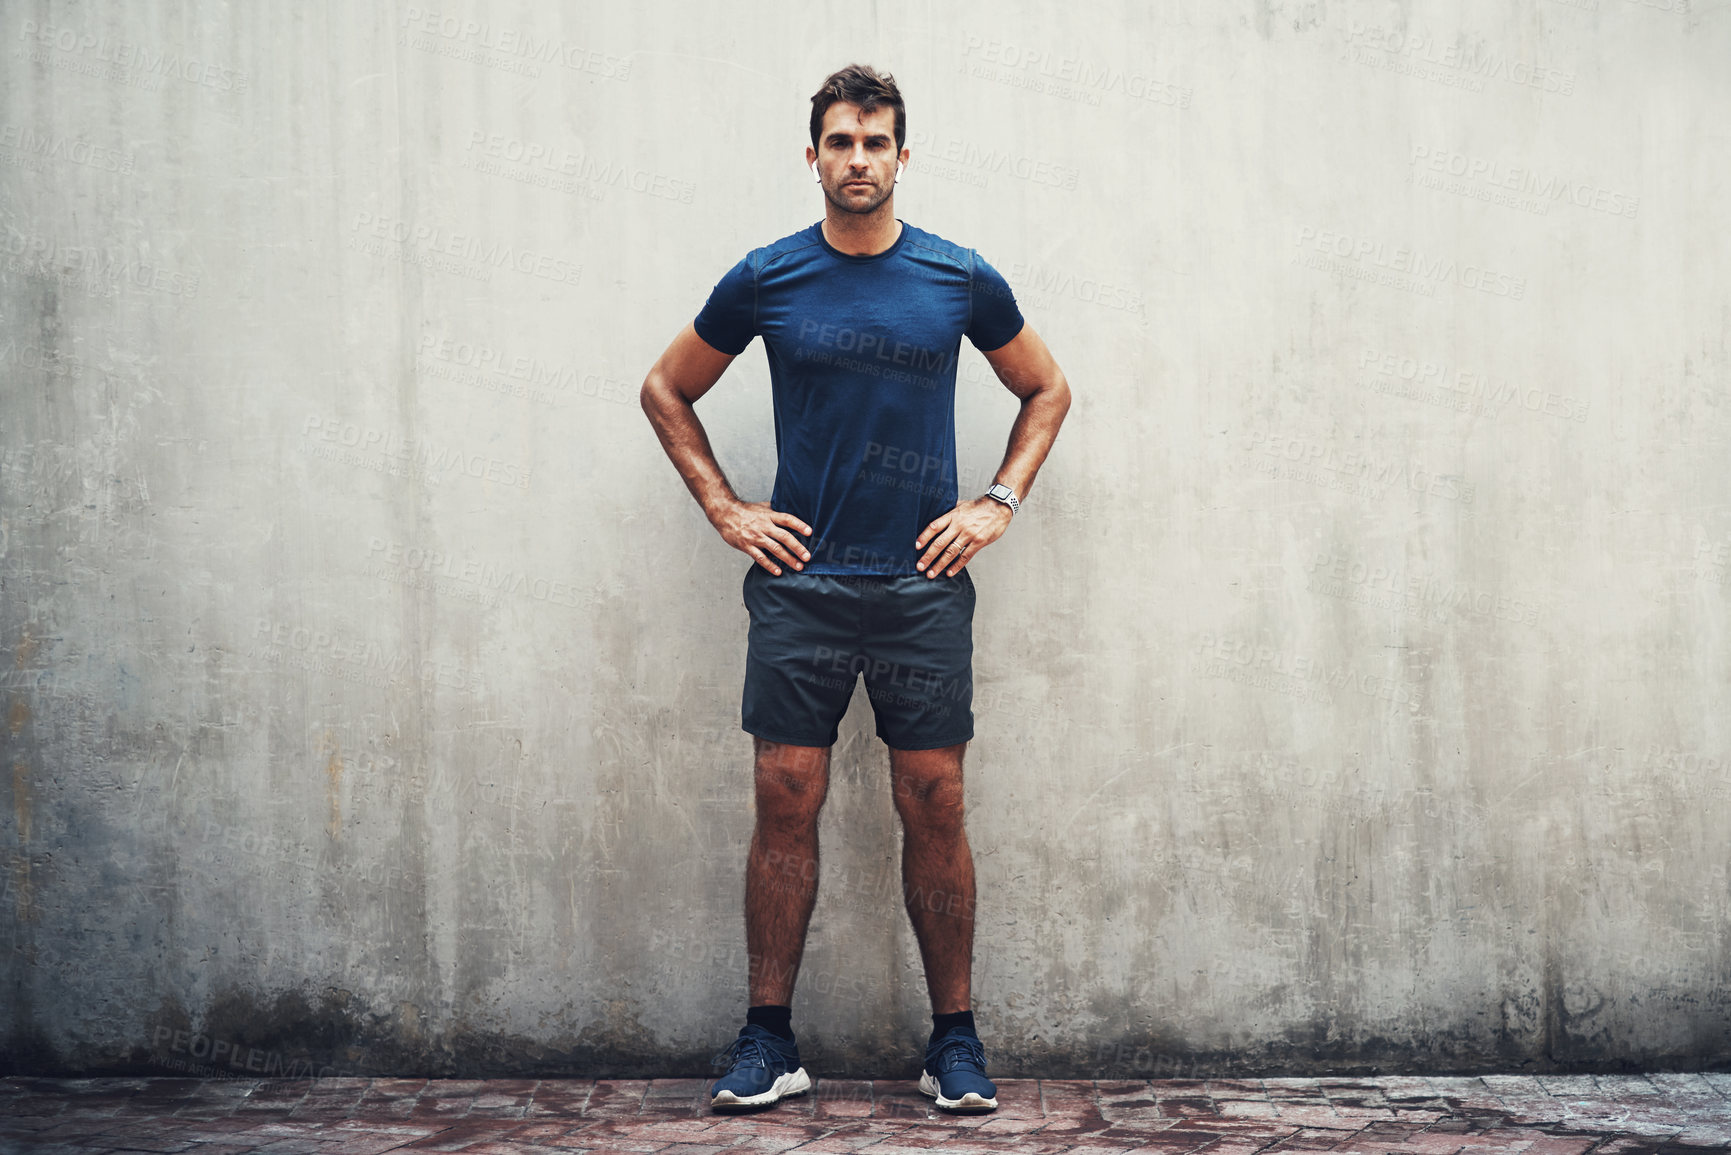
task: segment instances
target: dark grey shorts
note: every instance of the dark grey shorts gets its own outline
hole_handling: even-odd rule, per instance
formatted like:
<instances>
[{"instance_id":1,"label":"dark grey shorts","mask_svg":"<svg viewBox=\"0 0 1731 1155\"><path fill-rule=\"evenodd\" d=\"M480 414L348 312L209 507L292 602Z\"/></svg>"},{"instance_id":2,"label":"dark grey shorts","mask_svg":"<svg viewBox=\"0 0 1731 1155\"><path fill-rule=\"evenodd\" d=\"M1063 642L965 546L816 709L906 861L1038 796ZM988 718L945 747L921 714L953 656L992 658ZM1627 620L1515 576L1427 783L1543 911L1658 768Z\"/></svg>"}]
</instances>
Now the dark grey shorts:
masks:
<instances>
[{"instance_id":1,"label":"dark grey shorts","mask_svg":"<svg viewBox=\"0 0 1731 1155\"><path fill-rule=\"evenodd\" d=\"M788 745L833 746L859 676L863 675L876 720L876 734L891 748L907 750L933 749L969 741L973 736L971 658L975 589L967 569L953 577L927 578L924 574L847 576L802 573L787 569L778 578L753 562L743 580L742 595L750 616L741 728L759 737Z\"/></svg>"}]
</instances>

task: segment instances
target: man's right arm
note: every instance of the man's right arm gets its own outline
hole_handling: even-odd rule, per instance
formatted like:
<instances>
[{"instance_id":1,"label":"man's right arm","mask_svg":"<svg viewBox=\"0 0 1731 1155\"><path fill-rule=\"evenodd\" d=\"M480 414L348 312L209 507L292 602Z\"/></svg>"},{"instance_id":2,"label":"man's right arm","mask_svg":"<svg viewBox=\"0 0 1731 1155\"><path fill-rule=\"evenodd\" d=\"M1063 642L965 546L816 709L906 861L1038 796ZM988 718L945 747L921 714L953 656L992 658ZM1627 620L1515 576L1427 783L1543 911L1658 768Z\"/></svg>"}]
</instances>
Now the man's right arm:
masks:
<instances>
[{"instance_id":1,"label":"man's right arm","mask_svg":"<svg viewBox=\"0 0 1731 1155\"><path fill-rule=\"evenodd\" d=\"M810 537L813 529L792 514L770 510L768 502L744 503L735 493L720 468L694 406L718 381L734 357L707 344L688 323L651 369L640 392L641 403L665 451L713 526L729 545L746 553L777 577L782 571L775 559L799 571L810 556L791 531Z\"/></svg>"}]
</instances>

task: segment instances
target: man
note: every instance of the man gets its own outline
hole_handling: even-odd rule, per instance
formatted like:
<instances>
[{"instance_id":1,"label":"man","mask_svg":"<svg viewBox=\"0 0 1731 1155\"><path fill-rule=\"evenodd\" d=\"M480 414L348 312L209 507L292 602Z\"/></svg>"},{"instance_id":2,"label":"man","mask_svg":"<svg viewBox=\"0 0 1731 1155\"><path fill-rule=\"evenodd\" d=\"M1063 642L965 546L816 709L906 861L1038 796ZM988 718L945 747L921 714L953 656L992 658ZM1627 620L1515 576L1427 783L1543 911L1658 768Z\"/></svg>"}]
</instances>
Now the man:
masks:
<instances>
[{"instance_id":1,"label":"man","mask_svg":"<svg viewBox=\"0 0 1731 1155\"><path fill-rule=\"evenodd\" d=\"M889 746L894 801L903 829L904 900L920 946L934 1016L919 1087L945 1110L980 1113L997 1107L970 1007L975 873L963 826L963 753L973 735L971 660L974 589L966 564L1006 531L1056 436L1070 402L1067 383L1041 339L1025 323L1004 279L975 253L895 218L892 193L908 159L904 104L892 76L854 64L830 76L813 98L806 160L826 199L824 220L747 254L716 286L699 315L678 335L647 376L640 397L663 447L723 540L752 558L742 585L750 620L741 727L754 736L756 821L746 868L745 924L751 974L747 1022L727 1051L733 1066L712 1087L713 1110L752 1109L810 1089L790 1024L792 994L816 894L818 817L827 791L830 752L859 674L864 673L879 736ZM752 339L763 336L771 374L779 468L769 502L745 502L726 481L693 408ZM1022 404L989 494L958 501L954 420L956 359L965 334Z\"/></svg>"}]
</instances>

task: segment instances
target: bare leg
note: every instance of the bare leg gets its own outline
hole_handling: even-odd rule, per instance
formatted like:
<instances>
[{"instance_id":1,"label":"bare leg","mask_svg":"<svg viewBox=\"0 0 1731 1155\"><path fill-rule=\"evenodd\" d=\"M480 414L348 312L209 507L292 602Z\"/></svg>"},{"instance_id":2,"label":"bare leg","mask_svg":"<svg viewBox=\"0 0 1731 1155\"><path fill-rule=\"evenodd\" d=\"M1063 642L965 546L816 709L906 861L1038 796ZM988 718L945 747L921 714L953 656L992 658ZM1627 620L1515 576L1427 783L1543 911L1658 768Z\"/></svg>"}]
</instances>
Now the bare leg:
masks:
<instances>
[{"instance_id":1,"label":"bare leg","mask_svg":"<svg viewBox=\"0 0 1731 1155\"><path fill-rule=\"evenodd\" d=\"M816 895L818 874L818 817L827 794L830 748L777 744L754 736L756 817L746 871L745 923L749 963L750 1005L790 1005Z\"/></svg>"},{"instance_id":2,"label":"bare leg","mask_svg":"<svg viewBox=\"0 0 1731 1155\"><path fill-rule=\"evenodd\" d=\"M890 750L895 804L904 830L902 864L904 900L918 940L934 1014L971 1010L971 970L975 905L974 869L963 823L962 763L967 743L932 750L912 751Z\"/></svg>"}]
</instances>

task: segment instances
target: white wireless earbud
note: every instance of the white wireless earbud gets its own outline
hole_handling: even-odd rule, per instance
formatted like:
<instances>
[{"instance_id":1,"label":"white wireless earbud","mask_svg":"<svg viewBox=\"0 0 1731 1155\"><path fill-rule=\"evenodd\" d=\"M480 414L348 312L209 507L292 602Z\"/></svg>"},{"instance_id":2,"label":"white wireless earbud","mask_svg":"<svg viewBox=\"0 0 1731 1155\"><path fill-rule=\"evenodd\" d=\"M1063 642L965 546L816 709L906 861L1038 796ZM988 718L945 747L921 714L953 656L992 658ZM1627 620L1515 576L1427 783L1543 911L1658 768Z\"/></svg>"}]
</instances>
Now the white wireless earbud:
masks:
<instances>
[{"instance_id":1,"label":"white wireless earbud","mask_svg":"<svg viewBox=\"0 0 1731 1155\"><path fill-rule=\"evenodd\" d=\"M904 166L901 162L898 162L896 178L898 182L902 174Z\"/></svg>"},{"instance_id":2,"label":"white wireless earbud","mask_svg":"<svg viewBox=\"0 0 1731 1155\"><path fill-rule=\"evenodd\" d=\"M817 166L814 162L811 167L814 174L814 179L819 183L821 183L821 177Z\"/></svg>"}]
</instances>

